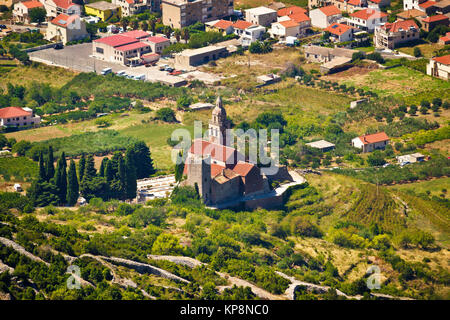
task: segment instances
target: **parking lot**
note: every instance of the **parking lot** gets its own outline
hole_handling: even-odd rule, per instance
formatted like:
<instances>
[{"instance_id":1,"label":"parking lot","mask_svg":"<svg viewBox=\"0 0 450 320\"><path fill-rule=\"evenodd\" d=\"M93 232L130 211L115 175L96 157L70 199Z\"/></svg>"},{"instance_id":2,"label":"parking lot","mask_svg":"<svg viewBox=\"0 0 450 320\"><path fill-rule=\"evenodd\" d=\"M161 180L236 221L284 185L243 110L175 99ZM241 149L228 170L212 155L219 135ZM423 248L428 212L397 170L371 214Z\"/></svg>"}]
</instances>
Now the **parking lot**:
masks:
<instances>
[{"instance_id":1,"label":"parking lot","mask_svg":"<svg viewBox=\"0 0 450 320\"><path fill-rule=\"evenodd\" d=\"M157 82L162 82L166 84L176 86L184 84L186 81L182 77L168 75L168 72L159 70L159 66L149 67L142 66L132 67L127 67L122 65L100 60L91 56L92 54L92 43L85 43L70 46L66 46L62 49L58 50L51 48L29 53L30 59L34 61L40 62L51 65L58 66L82 72L95 72L100 74L104 68L111 68L114 73L124 70L128 74L134 76L144 74L146 77L146 81ZM161 65L167 62L163 59L158 63Z\"/></svg>"}]
</instances>

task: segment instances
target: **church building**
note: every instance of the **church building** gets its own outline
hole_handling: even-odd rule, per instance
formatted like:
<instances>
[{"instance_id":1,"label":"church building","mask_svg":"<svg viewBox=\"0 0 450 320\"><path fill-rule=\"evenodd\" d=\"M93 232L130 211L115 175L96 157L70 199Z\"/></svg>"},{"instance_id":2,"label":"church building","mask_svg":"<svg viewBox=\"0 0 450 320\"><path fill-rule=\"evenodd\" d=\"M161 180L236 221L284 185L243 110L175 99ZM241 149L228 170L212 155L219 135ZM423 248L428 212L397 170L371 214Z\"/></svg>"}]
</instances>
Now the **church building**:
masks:
<instances>
[{"instance_id":1,"label":"church building","mask_svg":"<svg viewBox=\"0 0 450 320\"><path fill-rule=\"evenodd\" d=\"M215 107L212 112L212 116L209 124L207 140L203 139L195 139L192 144L188 152L185 162L184 174L188 178L182 183L185 185L194 186L197 184L199 192L205 204L213 205L237 200L245 196L265 193L270 191L267 177L261 171L259 167L245 160L245 156L230 145L233 145L232 141L226 141L227 137L227 130L230 129L230 123L220 97L218 97Z\"/></svg>"}]
</instances>

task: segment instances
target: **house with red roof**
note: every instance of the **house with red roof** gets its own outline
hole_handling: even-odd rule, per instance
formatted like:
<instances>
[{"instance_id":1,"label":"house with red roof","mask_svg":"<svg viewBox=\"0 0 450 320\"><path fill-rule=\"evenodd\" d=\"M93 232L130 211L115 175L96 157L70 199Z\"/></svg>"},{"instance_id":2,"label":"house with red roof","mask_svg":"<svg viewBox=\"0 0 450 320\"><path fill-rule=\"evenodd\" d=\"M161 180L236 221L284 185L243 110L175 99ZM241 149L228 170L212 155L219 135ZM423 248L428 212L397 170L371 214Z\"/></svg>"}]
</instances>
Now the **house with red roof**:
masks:
<instances>
[{"instance_id":1,"label":"house with red roof","mask_svg":"<svg viewBox=\"0 0 450 320\"><path fill-rule=\"evenodd\" d=\"M450 32L447 32L445 36L440 37L438 43L442 45L446 45L450 44Z\"/></svg>"},{"instance_id":2,"label":"house with red roof","mask_svg":"<svg viewBox=\"0 0 450 320\"><path fill-rule=\"evenodd\" d=\"M392 23L386 23L382 25L375 28L374 37L374 43L377 48L387 48L392 50L401 44L420 39L420 30L414 20L398 20Z\"/></svg>"},{"instance_id":3,"label":"house with red roof","mask_svg":"<svg viewBox=\"0 0 450 320\"><path fill-rule=\"evenodd\" d=\"M233 26L233 22L228 20L216 20L209 22L205 23L206 29L206 31L216 31L222 33L223 35L227 35L233 33L234 29Z\"/></svg>"},{"instance_id":4,"label":"house with red roof","mask_svg":"<svg viewBox=\"0 0 450 320\"><path fill-rule=\"evenodd\" d=\"M305 14L305 16L308 12L307 10L301 7L297 6L290 6L278 10L277 12L277 16L280 17L293 15L298 14Z\"/></svg>"},{"instance_id":5,"label":"house with red roof","mask_svg":"<svg viewBox=\"0 0 450 320\"><path fill-rule=\"evenodd\" d=\"M243 20L237 20L232 26L236 35L241 36L245 33L245 30L254 25L253 23Z\"/></svg>"},{"instance_id":6,"label":"house with red roof","mask_svg":"<svg viewBox=\"0 0 450 320\"><path fill-rule=\"evenodd\" d=\"M436 26L440 25L449 26L449 18L447 15L441 14L436 14L438 15L434 15L426 17L427 18L422 19L422 29L428 32L432 31Z\"/></svg>"},{"instance_id":7,"label":"house with red roof","mask_svg":"<svg viewBox=\"0 0 450 320\"><path fill-rule=\"evenodd\" d=\"M75 3L71 0L39 0L44 6L47 12L47 16L51 21L51 18L54 18L60 14L73 15L77 15L81 16L81 6Z\"/></svg>"},{"instance_id":8,"label":"house with red roof","mask_svg":"<svg viewBox=\"0 0 450 320\"><path fill-rule=\"evenodd\" d=\"M43 4L36 0L32 0L28 1L25 1L14 4L13 14L13 18L14 22L19 23L24 23L28 24L31 23L29 16L30 11L35 8L44 8Z\"/></svg>"},{"instance_id":9,"label":"house with red roof","mask_svg":"<svg viewBox=\"0 0 450 320\"><path fill-rule=\"evenodd\" d=\"M34 116L32 109L27 108L15 107L0 108L0 126L3 127L19 127L17 128L31 127L39 125L41 120L39 116Z\"/></svg>"},{"instance_id":10,"label":"house with red roof","mask_svg":"<svg viewBox=\"0 0 450 320\"><path fill-rule=\"evenodd\" d=\"M404 10L414 9L419 10L426 13L428 15L435 13L436 9L435 6L436 2L435 1L425 0L403 0L403 6Z\"/></svg>"},{"instance_id":11,"label":"house with red roof","mask_svg":"<svg viewBox=\"0 0 450 320\"><path fill-rule=\"evenodd\" d=\"M362 9L367 6L367 0L333 0L332 3L334 5L340 10L344 12L351 13Z\"/></svg>"},{"instance_id":12,"label":"house with red roof","mask_svg":"<svg viewBox=\"0 0 450 320\"><path fill-rule=\"evenodd\" d=\"M366 9L354 12L350 14L349 18L347 18L347 24L354 27L365 31L372 32L377 28L375 27L387 22L388 15L386 13L370 8L366 8Z\"/></svg>"},{"instance_id":13,"label":"house with red roof","mask_svg":"<svg viewBox=\"0 0 450 320\"><path fill-rule=\"evenodd\" d=\"M447 56L435 57L430 59L428 64L427 65L427 74L431 76L440 78L446 80L450 80L450 55L445 55Z\"/></svg>"},{"instance_id":14,"label":"house with red roof","mask_svg":"<svg viewBox=\"0 0 450 320\"><path fill-rule=\"evenodd\" d=\"M342 13L337 7L333 5L328 5L330 6L321 7L310 11L309 17L311 18L311 25L315 27L324 29L332 24L337 22L338 20L342 18Z\"/></svg>"},{"instance_id":15,"label":"house with red roof","mask_svg":"<svg viewBox=\"0 0 450 320\"><path fill-rule=\"evenodd\" d=\"M276 38L282 40L286 39L286 37L294 37L298 38L301 34L300 33L300 24L293 20L282 20L284 21L280 21L273 23L272 23L271 27L269 30L269 34L270 34L272 38Z\"/></svg>"},{"instance_id":16,"label":"house with red roof","mask_svg":"<svg viewBox=\"0 0 450 320\"><path fill-rule=\"evenodd\" d=\"M329 32L330 36L330 40L334 42L343 42L352 41L353 39L353 33L355 29L352 27L344 24L338 23L334 23L328 27L323 31L328 32Z\"/></svg>"},{"instance_id":17,"label":"house with red roof","mask_svg":"<svg viewBox=\"0 0 450 320\"><path fill-rule=\"evenodd\" d=\"M47 28L45 38L49 41L62 41L64 45L68 42L80 40L90 36L86 30L86 22L80 19L80 16L75 14L74 15L60 14L50 21Z\"/></svg>"},{"instance_id":18,"label":"house with red roof","mask_svg":"<svg viewBox=\"0 0 450 320\"><path fill-rule=\"evenodd\" d=\"M352 146L356 148L361 149L363 153L371 152L375 150L381 149L385 149L385 148L389 143L389 138L386 134L385 132L379 132L379 133L364 135L352 139Z\"/></svg>"},{"instance_id":19,"label":"house with red roof","mask_svg":"<svg viewBox=\"0 0 450 320\"><path fill-rule=\"evenodd\" d=\"M170 40L164 37L158 36L153 36L149 33L141 30L134 30L94 40L92 44L93 54L96 58L106 61L117 63L124 65L140 65L145 54L152 53L161 54L166 47L170 45Z\"/></svg>"}]
</instances>

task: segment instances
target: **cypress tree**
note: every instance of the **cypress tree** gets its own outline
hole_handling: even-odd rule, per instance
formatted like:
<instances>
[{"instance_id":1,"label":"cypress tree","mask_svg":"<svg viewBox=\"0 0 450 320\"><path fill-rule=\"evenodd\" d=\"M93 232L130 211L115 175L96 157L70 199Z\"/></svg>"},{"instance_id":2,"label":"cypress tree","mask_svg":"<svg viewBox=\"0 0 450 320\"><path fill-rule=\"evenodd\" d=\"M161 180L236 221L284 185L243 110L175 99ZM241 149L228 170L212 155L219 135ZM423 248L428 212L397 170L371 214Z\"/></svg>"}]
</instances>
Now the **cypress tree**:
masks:
<instances>
[{"instance_id":1,"label":"cypress tree","mask_svg":"<svg viewBox=\"0 0 450 320\"><path fill-rule=\"evenodd\" d=\"M84 173L83 177L83 181L84 179L89 180L96 176L97 174L95 167L95 163L94 160L93 155L89 155L86 160Z\"/></svg>"},{"instance_id":2,"label":"cypress tree","mask_svg":"<svg viewBox=\"0 0 450 320\"><path fill-rule=\"evenodd\" d=\"M179 163L175 164L175 178L176 182L180 182L182 180L183 176L184 166L185 166L183 156L182 158L182 153L180 150L179 154L179 158L180 158L183 160Z\"/></svg>"},{"instance_id":3,"label":"cypress tree","mask_svg":"<svg viewBox=\"0 0 450 320\"><path fill-rule=\"evenodd\" d=\"M118 164L118 190L119 194L117 196L122 199L126 199L127 194L126 190L127 178L127 174L126 169L125 162L123 158L120 158Z\"/></svg>"},{"instance_id":4,"label":"cypress tree","mask_svg":"<svg viewBox=\"0 0 450 320\"><path fill-rule=\"evenodd\" d=\"M83 153L78 164L78 171L79 181L81 184L81 180L82 181L85 169L86 159L84 154Z\"/></svg>"},{"instance_id":5,"label":"cypress tree","mask_svg":"<svg viewBox=\"0 0 450 320\"><path fill-rule=\"evenodd\" d=\"M55 176L55 184L59 191L58 196L60 200L61 205L62 204L66 202L67 190L67 179L66 164L65 153L63 152L57 163L57 166Z\"/></svg>"},{"instance_id":6,"label":"cypress tree","mask_svg":"<svg viewBox=\"0 0 450 320\"><path fill-rule=\"evenodd\" d=\"M54 161L53 149L51 145L48 148L48 153L46 169L47 170L46 177L46 181L49 181L54 178L55 174Z\"/></svg>"},{"instance_id":7,"label":"cypress tree","mask_svg":"<svg viewBox=\"0 0 450 320\"><path fill-rule=\"evenodd\" d=\"M79 186L77 176L75 163L72 158L70 162L67 180L67 203L72 206L76 203L79 195Z\"/></svg>"},{"instance_id":8,"label":"cypress tree","mask_svg":"<svg viewBox=\"0 0 450 320\"><path fill-rule=\"evenodd\" d=\"M101 165L99 171L99 176L104 177L105 175L106 166L109 159L106 157L102 159Z\"/></svg>"},{"instance_id":9,"label":"cypress tree","mask_svg":"<svg viewBox=\"0 0 450 320\"><path fill-rule=\"evenodd\" d=\"M46 180L46 175L47 175L42 152L40 152L39 155L39 180L44 181Z\"/></svg>"},{"instance_id":10,"label":"cypress tree","mask_svg":"<svg viewBox=\"0 0 450 320\"><path fill-rule=\"evenodd\" d=\"M105 171L105 175L104 173L107 182L109 183L114 179L114 175L115 175L112 161L107 161Z\"/></svg>"},{"instance_id":11,"label":"cypress tree","mask_svg":"<svg viewBox=\"0 0 450 320\"><path fill-rule=\"evenodd\" d=\"M136 197L137 185L136 173L136 169L130 156L130 155L129 151L128 153L127 151L125 159L126 181L126 197L127 199L131 199Z\"/></svg>"}]
</instances>

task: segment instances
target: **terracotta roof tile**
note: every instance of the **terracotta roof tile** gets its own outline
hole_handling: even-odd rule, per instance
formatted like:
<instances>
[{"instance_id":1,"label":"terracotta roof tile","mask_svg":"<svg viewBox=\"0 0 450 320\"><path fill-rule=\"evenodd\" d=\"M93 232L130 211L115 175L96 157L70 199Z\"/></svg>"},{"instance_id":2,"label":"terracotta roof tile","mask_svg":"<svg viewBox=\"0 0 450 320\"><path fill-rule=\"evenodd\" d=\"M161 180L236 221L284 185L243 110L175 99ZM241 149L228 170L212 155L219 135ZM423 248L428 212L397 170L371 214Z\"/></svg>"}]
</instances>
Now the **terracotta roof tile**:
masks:
<instances>
[{"instance_id":1,"label":"terracotta roof tile","mask_svg":"<svg viewBox=\"0 0 450 320\"><path fill-rule=\"evenodd\" d=\"M8 107L0 109L0 118L12 118L16 117L27 116L31 115L31 113L22 109L23 108L17 107Z\"/></svg>"},{"instance_id":2,"label":"terracotta roof tile","mask_svg":"<svg viewBox=\"0 0 450 320\"><path fill-rule=\"evenodd\" d=\"M278 9L277 14L279 17L284 16L288 16L290 15L302 13L305 14L307 13L307 10L301 7L297 6L291 6L279 10Z\"/></svg>"},{"instance_id":3,"label":"terracotta roof tile","mask_svg":"<svg viewBox=\"0 0 450 320\"><path fill-rule=\"evenodd\" d=\"M397 21L393 23L388 23L384 24L381 28L391 32L397 32L401 30L399 29L403 29L404 31L408 30L412 27L418 30L419 28L415 22L414 20L407 20L403 21Z\"/></svg>"},{"instance_id":4,"label":"terracotta roof tile","mask_svg":"<svg viewBox=\"0 0 450 320\"><path fill-rule=\"evenodd\" d=\"M350 14L351 17L358 18L364 20L374 19L379 18L386 17L388 16L386 13L378 11L373 9L367 8L368 9L361 10Z\"/></svg>"},{"instance_id":5,"label":"terracotta roof tile","mask_svg":"<svg viewBox=\"0 0 450 320\"><path fill-rule=\"evenodd\" d=\"M239 20L237 21L233 24L233 26L234 28L241 29L243 30L253 25L252 23L242 20Z\"/></svg>"},{"instance_id":6,"label":"terracotta roof tile","mask_svg":"<svg viewBox=\"0 0 450 320\"><path fill-rule=\"evenodd\" d=\"M450 55L445 55L447 56L435 57L431 59L442 64L446 65L450 65Z\"/></svg>"},{"instance_id":7,"label":"terracotta roof tile","mask_svg":"<svg viewBox=\"0 0 450 320\"><path fill-rule=\"evenodd\" d=\"M302 13L298 13L298 14L289 15L288 17L292 20L298 23L309 21L311 20L307 15Z\"/></svg>"},{"instance_id":8,"label":"terracotta roof tile","mask_svg":"<svg viewBox=\"0 0 450 320\"><path fill-rule=\"evenodd\" d=\"M225 29L224 30L232 26L233 24L233 22L225 20L219 20L218 22L214 24L214 27L221 29Z\"/></svg>"},{"instance_id":9,"label":"terracotta roof tile","mask_svg":"<svg viewBox=\"0 0 450 320\"><path fill-rule=\"evenodd\" d=\"M344 24L334 23L326 28L325 31L327 31L335 35L337 35L339 36L352 29L353 28L349 26Z\"/></svg>"},{"instance_id":10,"label":"terracotta roof tile","mask_svg":"<svg viewBox=\"0 0 450 320\"><path fill-rule=\"evenodd\" d=\"M286 28L297 27L300 25L295 21L291 20L285 20L287 21L282 21L278 23L280 24Z\"/></svg>"},{"instance_id":11,"label":"terracotta roof tile","mask_svg":"<svg viewBox=\"0 0 450 320\"><path fill-rule=\"evenodd\" d=\"M328 5L330 6L327 6L319 8L326 16L329 16L341 14L341 12L337 7L333 5Z\"/></svg>"},{"instance_id":12,"label":"terracotta roof tile","mask_svg":"<svg viewBox=\"0 0 450 320\"><path fill-rule=\"evenodd\" d=\"M31 9L39 7L43 7L43 4L38 1L34 0L30 1L26 1L21 3L26 7L26 8Z\"/></svg>"},{"instance_id":13,"label":"terracotta roof tile","mask_svg":"<svg viewBox=\"0 0 450 320\"><path fill-rule=\"evenodd\" d=\"M445 16L447 15L440 14L438 15L430 16L422 20L424 22L433 22L449 20L449 17Z\"/></svg>"},{"instance_id":14,"label":"terracotta roof tile","mask_svg":"<svg viewBox=\"0 0 450 320\"><path fill-rule=\"evenodd\" d=\"M430 7L436 4L436 2L432 1L426 1L424 2L419 4L419 7L425 8L425 9Z\"/></svg>"},{"instance_id":15,"label":"terracotta roof tile","mask_svg":"<svg viewBox=\"0 0 450 320\"><path fill-rule=\"evenodd\" d=\"M389 138L386 134L385 132L381 132L377 133L368 135L363 135L359 137L359 138L363 144L370 144L384 141L389 140Z\"/></svg>"},{"instance_id":16,"label":"terracotta roof tile","mask_svg":"<svg viewBox=\"0 0 450 320\"><path fill-rule=\"evenodd\" d=\"M250 172L255 166L256 165L247 162L239 161L233 168L232 170L236 173L243 177L247 176Z\"/></svg>"}]
</instances>

